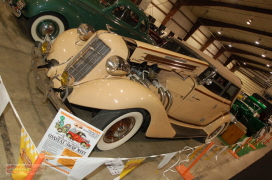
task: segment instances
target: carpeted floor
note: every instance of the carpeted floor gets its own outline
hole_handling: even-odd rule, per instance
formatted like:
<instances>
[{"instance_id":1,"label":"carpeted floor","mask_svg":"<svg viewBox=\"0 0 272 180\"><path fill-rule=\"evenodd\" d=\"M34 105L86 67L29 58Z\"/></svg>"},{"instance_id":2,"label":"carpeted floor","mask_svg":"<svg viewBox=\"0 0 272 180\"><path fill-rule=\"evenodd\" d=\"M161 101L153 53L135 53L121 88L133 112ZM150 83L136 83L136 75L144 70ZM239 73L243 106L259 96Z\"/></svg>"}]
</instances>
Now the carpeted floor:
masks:
<instances>
[{"instance_id":1,"label":"carpeted floor","mask_svg":"<svg viewBox=\"0 0 272 180\"><path fill-rule=\"evenodd\" d=\"M268 180L272 179L272 151L270 151L260 159L242 171L232 178L229 180Z\"/></svg>"}]
</instances>

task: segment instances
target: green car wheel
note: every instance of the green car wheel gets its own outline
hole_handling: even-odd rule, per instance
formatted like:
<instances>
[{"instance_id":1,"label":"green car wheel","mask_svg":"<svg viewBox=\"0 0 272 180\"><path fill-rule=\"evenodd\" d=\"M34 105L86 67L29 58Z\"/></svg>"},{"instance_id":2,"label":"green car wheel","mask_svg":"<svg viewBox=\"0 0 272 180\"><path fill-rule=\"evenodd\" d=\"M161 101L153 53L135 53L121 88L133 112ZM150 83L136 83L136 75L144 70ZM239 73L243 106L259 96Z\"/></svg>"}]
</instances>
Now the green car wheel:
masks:
<instances>
[{"instance_id":1,"label":"green car wheel","mask_svg":"<svg viewBox=\"0 0 272 180\"><path fill-rule=\"evenodd\" d=\"M42 41L46 34L48 34L51 39L52 40L53 40L60 34L66 30L68 26L68 24L65 18L62 16L56 13L43 13L41 14L40 14L31 18L30 19L28 23L30 34L33 40L36 41Z\"/></svg>"}]
</instances>

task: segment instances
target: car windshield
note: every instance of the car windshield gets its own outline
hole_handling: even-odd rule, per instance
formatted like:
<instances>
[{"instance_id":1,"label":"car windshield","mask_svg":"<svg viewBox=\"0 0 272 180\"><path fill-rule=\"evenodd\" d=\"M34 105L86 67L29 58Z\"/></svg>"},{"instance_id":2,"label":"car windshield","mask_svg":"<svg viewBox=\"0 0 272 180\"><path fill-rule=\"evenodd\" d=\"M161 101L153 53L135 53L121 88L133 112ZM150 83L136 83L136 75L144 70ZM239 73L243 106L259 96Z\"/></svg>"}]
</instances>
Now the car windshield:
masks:
<instances>
[{"instance_id":1,"label":"car windshield","mask_svg":"<svg viewBox=\"0 0 272 180\"><path fill-rule=\"evenodd\" d=\"M192 57L200 60L204 60L204 58L199 55L199 54L195 52L191 49L182 43L179 43L179 42L172 39L170 39L166 41L168 42L162 45L162 47L169 50Z\"/></svg>"}]
</instances>

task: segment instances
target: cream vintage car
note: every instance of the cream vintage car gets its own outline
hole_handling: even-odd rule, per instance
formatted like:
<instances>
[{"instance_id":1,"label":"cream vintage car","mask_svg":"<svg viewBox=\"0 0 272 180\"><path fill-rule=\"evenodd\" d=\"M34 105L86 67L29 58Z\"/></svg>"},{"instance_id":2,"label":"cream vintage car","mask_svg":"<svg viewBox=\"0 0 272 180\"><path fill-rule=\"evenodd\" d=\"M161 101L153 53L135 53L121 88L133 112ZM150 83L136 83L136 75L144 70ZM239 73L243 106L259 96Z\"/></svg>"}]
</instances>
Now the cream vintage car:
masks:
<instances>
[{"instance_id":1,"label":"cream vintage car","mask_svg":"<svg viewBox=\"0 0 272 180\"><path fill-rule=\"evenodd\" d=\"M229 111L232 104L240 90L241 82L236 76L216 61L203 54L208 61L200 60L135 40L120 36L112 32L103 30L96 31L86 24L82 24L76 29L71 29L64 32L52 43L47 38L42 42L35 42L32 61L37 87L45 93L45 99L50 99L56 108L61 108L73 113L73 105L99 110L93 118L83 119L104 132L96 147L101 150L109 150L117 147L129 140L140 128L146 130L146 137L157 138L200 138L208 143L227 127L231 119ZM44 78L49 80L46 84Z\"/></svg>"}]
</instances>

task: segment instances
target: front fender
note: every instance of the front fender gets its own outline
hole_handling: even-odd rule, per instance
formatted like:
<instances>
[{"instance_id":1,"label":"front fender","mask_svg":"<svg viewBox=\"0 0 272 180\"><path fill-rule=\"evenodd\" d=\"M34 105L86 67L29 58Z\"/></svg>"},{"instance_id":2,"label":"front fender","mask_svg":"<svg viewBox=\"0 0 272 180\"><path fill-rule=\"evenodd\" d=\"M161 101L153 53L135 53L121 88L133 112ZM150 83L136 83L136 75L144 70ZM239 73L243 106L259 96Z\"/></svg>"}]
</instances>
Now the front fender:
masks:
<instances>
[{"instance_id":1,"label":"front fender","mask_svg":"<svg viewBox=\"0 0 272 180\"><path fill-rule=\"evenodd\" d=\"M166 112L163 106L157 96L151 91L147 88L138 83L127 79L117 78L112 78L108 79L99 79L88 82L79 86L75 86L73 92L68 98L69 102L79 105L94 108L110 110L126 109L135 108L141 108L146 110L150 113L151 117L151 121L146 133L146 136L150 137L167 138L171 138L175 136L175 132L170 123ZM155 127L161 127L159 128L153 128Z\"/></svg>"},{"instance_id":2,"label":"front fender","mask_svg":"<svg viewBox=\"0 0 272 180\"><path fill-rule=\"evenodd\" d=\"M78 13L72 6L71 4L66 1L68 0L57 0L59 1L53 0L26 0L26 7L23 9L22 14L26 17L31 18L29 17L33 17L41 13L48 12L54 12L60 14L68 21L69 27L70 28L75 28L79 26L83 21L79 14Z\"/></svg>"}]
</instances>

